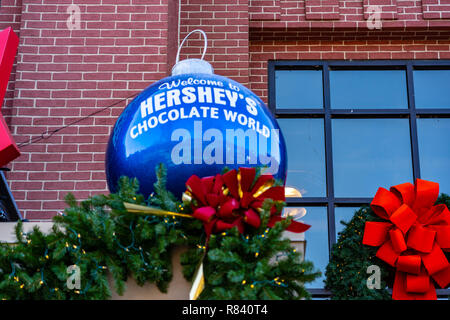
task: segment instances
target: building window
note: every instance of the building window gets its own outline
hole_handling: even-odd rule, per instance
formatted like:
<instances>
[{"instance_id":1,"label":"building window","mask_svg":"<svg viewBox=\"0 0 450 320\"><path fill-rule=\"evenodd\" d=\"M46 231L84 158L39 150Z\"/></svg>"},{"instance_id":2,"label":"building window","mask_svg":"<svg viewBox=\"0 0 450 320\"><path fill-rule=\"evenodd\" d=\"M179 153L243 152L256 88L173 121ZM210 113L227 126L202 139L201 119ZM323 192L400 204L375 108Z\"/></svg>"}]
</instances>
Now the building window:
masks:
<instances>
[{"instance_id":1,"label":"building window","mask_svg":"<svg viewBox=\"0 0 450 320\"><path fill-rule=\"evenodd\" d=\"M440 182L440 192L450 194L450 146L447 141L450 136L450 61L390 61L268 61L269 107L276 117L285 137L288 153L288 175L286 185L292 188L287 201L287 210L302 211L300 220L313 226L305 235L306 243L306 259L311 260L324 274L330 251L343 227L340 221L349 221L357 209L362 205L370 203L378 188L409 182L413 183L418 178ZM313 295L325 295L323 277L308 286Z\"/></svg>"}]
</instances>

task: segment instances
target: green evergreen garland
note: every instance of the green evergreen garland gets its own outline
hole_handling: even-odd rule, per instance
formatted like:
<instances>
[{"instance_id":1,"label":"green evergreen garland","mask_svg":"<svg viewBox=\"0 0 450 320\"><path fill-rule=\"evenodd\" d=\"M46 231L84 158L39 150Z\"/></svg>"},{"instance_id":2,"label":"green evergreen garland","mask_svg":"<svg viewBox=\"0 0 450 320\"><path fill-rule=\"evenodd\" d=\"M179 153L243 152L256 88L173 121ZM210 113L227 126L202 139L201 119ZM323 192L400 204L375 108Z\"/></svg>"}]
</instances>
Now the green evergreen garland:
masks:
<instances>
[{"instance_id":1,"label":"green evergreen garland","mask_svg":"<svg viewBox=\"0 0 450 320\"><path fill-rule=\"evenodd\" d=\"M125 282L129 275L133 277L140 286L147 282L156 284L160 291L165 292L172 277L171 251L174 246L187 243L190 227L186 227L186 223L193 223L179 218L169 218L153 216L143 216L127 213L122 202L129 202L143 205L147 204L143 196L138 194L138 181L122 177L119 183L119 192L115 194L94 196L78 204L72 194L67 194L66 201L69 206L62 215L52 218L55 223L50 233L44 234L37 228L27 234L23 233L22 222L18 223L16 229L17 243L12 245L5 243L0 244L0 299L108 299L111 295L107 273L111 273L116 291L121 295L125 289ZM66 284L68 276L67 268L74 265L79 266L81 285L79 289L69 289ZM176 204L166 198L167 194L161 193L153 196L149 202L158 202L171 208ZM158 171L159 183L164 182L165 172L161 166Z\"/></svg>"},{"instance_id":2,"label":"green evergreen garland","mask_svg":"<svg viewBox=\"0 0 450 320\"><path fill-rule=\"evenodd\" d=\"M115 289L120 295L126 290L125 282L130 275L140 285L154 282L161 292L166 292L172 277L172 249L176 246L183 245L191 248L182 255L183 274L190 281L205 251L205 236L202 224L199 220L128 213L124 207L123 202L156 206L168 211L189 213L190 208L185 206L166 190L166 169L161 164L157 169L158 180L155 184L155 194L146 199L138 193L139 185L136 179L120 178L118 193L93 196L79 204L71 193L65 198L68 205L63 215L52 218L55 223L49 233L44 234L36 227L30 233L24 233L22 221L17 224L16 231L17 242L13 244L0 243L0 299L109 299L112 293L107 279L112 277ZM259 229L245 235L239 234L236 228L219 235L212 235L203 261L207 286L199 298L204 299L298 299L310 296L302 284L314 280L320 273L314 272L312 262L301 262L299 253L295 252L288 239L281 239L282 233L289 224L290 220L277 223L273 228L267 228L270 204L267 200L262 211L262 224ZM80 288L68 288L67 283L69 266L76 266L80 271Z\"/></svg>"},{"instance_id":3,"label":"green evergreen garland","mask_svg":"<svg viewBox=\"0 0 450 320\"><path fill-rule=\"evenodd\" d=\"M347 223L340 221L345 227L343 231L339 233L339 237L337 243L333 245L331 253L330 261L326 269L326 274L325 287L332 292L332 299L339 300L391 300L391 294L388 288L392 288L395 272L393 268L375 256L379 247L364 246L362 243L365 221L384 221L376 215L369 206L364 206L356 211L350 222ZM367 273L367 268L371 265L376 265L380 267L381 275L381 289L369 289L367 286L367 279L371 275ZM438 199L436 204L446 204L450 209L450 196L443 194ZM450 254L446 253L447 258L450 260Z\"/></svg>"}]
</instances>

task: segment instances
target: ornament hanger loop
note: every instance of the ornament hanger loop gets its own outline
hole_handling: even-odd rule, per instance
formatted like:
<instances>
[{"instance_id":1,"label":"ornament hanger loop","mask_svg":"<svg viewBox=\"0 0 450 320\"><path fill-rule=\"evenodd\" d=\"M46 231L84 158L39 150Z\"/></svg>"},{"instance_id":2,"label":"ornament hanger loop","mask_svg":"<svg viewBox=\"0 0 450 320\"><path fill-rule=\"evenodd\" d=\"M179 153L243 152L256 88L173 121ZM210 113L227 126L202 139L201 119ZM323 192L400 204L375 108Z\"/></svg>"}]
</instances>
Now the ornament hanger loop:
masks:
<instances>
[{"instance_id":1,"label":"ornament hanger loop","mask_svg":"<svg viewBox=\"0 0 450 320\"><path fill-rule=\"evenodd\" d=\"M179 61L179 57L181 49L183 46L188 37L192 35L194 33L198 32L202 34L204 39L204 46L203 53L201 59L202 60L203 60L206 53L207 47L207 38L206 34L203 30L199 29L198 29L191 31L183 40L178 49L176 59L176 63L180 62Z\"/></svg>"}]
</instances>

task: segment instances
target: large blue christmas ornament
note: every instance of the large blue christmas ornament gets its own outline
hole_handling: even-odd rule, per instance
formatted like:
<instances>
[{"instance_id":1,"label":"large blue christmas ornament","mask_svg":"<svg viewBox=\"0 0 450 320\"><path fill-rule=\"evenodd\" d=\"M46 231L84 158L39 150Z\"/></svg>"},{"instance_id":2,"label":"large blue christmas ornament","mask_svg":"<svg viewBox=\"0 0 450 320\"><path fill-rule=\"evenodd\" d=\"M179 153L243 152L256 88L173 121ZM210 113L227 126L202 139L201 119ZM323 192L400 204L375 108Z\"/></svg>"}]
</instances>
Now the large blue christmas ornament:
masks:
<instances>
[{"instance_id":1,"label":"large blue christmas ornament","mask_svg":"<svg viewBox=\"0 0 450 320\"><path fill-rule=\"evenodd\" d=\"M106 173L108 185L111 192L116 192L118 180L122 176L139 179L141 193L147 197L153 192L156 180L155 169L162 162L168 170L167 181L167 188L180 198L185 188L185 182L193 173L201 177L215 175L227 167L231 169L242 167L265 167L264 172L270 173L284 182L286 177L287 160L284 138L276 121L262 101L252 92L237 82L222 76L213 74L211 65L204 60L196 59L189 59L178 62L173 69L172 76L161 80L148 87L127 106L118 119L109 140L106 156Z\"/></svg>"}]
</instances>

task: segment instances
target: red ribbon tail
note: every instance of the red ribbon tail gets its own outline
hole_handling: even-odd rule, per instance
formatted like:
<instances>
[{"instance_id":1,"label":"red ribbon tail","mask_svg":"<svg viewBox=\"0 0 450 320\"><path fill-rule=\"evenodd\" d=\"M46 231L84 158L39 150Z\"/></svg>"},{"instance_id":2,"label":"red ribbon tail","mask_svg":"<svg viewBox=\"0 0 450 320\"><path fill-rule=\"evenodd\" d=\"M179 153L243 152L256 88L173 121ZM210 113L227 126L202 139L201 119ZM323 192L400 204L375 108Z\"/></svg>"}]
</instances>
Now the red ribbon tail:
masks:
<instances>
[{"instance_id":1,"label":"red ribbon tail","mask_svg":"<svg viewBox=\"0 0 450 320\"><path fill-rule=\"evenodd\" d=\"M400 271L396 271L393 288L392 295L392 299L395 300L415 300L414 296L411 295L406 292L406 273Z\"/></svg>"},{"instance_id":2,"label":"red ribbon tail","mask_svg":"<svg viewBox=\"0 0 450 320\"><path fill-rule=\"evenodd\" d=\"M298 233L302 233L308 230L311 226L312 225L310 225L295 221L292 221L291 223L286 230L291 232Z\"/></svg>"},{"instance_id":3,"label":"red ribbon tail","mask_svg":"<svg viewBox=\"0 0 450 320\"><path fill-rule=\"evenodd\" d=\"M230 223L222 221L223 220L218 220L216 224L215 225L215 231L217 232L221 232L232 228L236 226L240 234L244 232L244 226L242 222L242 218L237 218L239 219L235 219L234 221Z\"/></svg>"}]
</instances>

